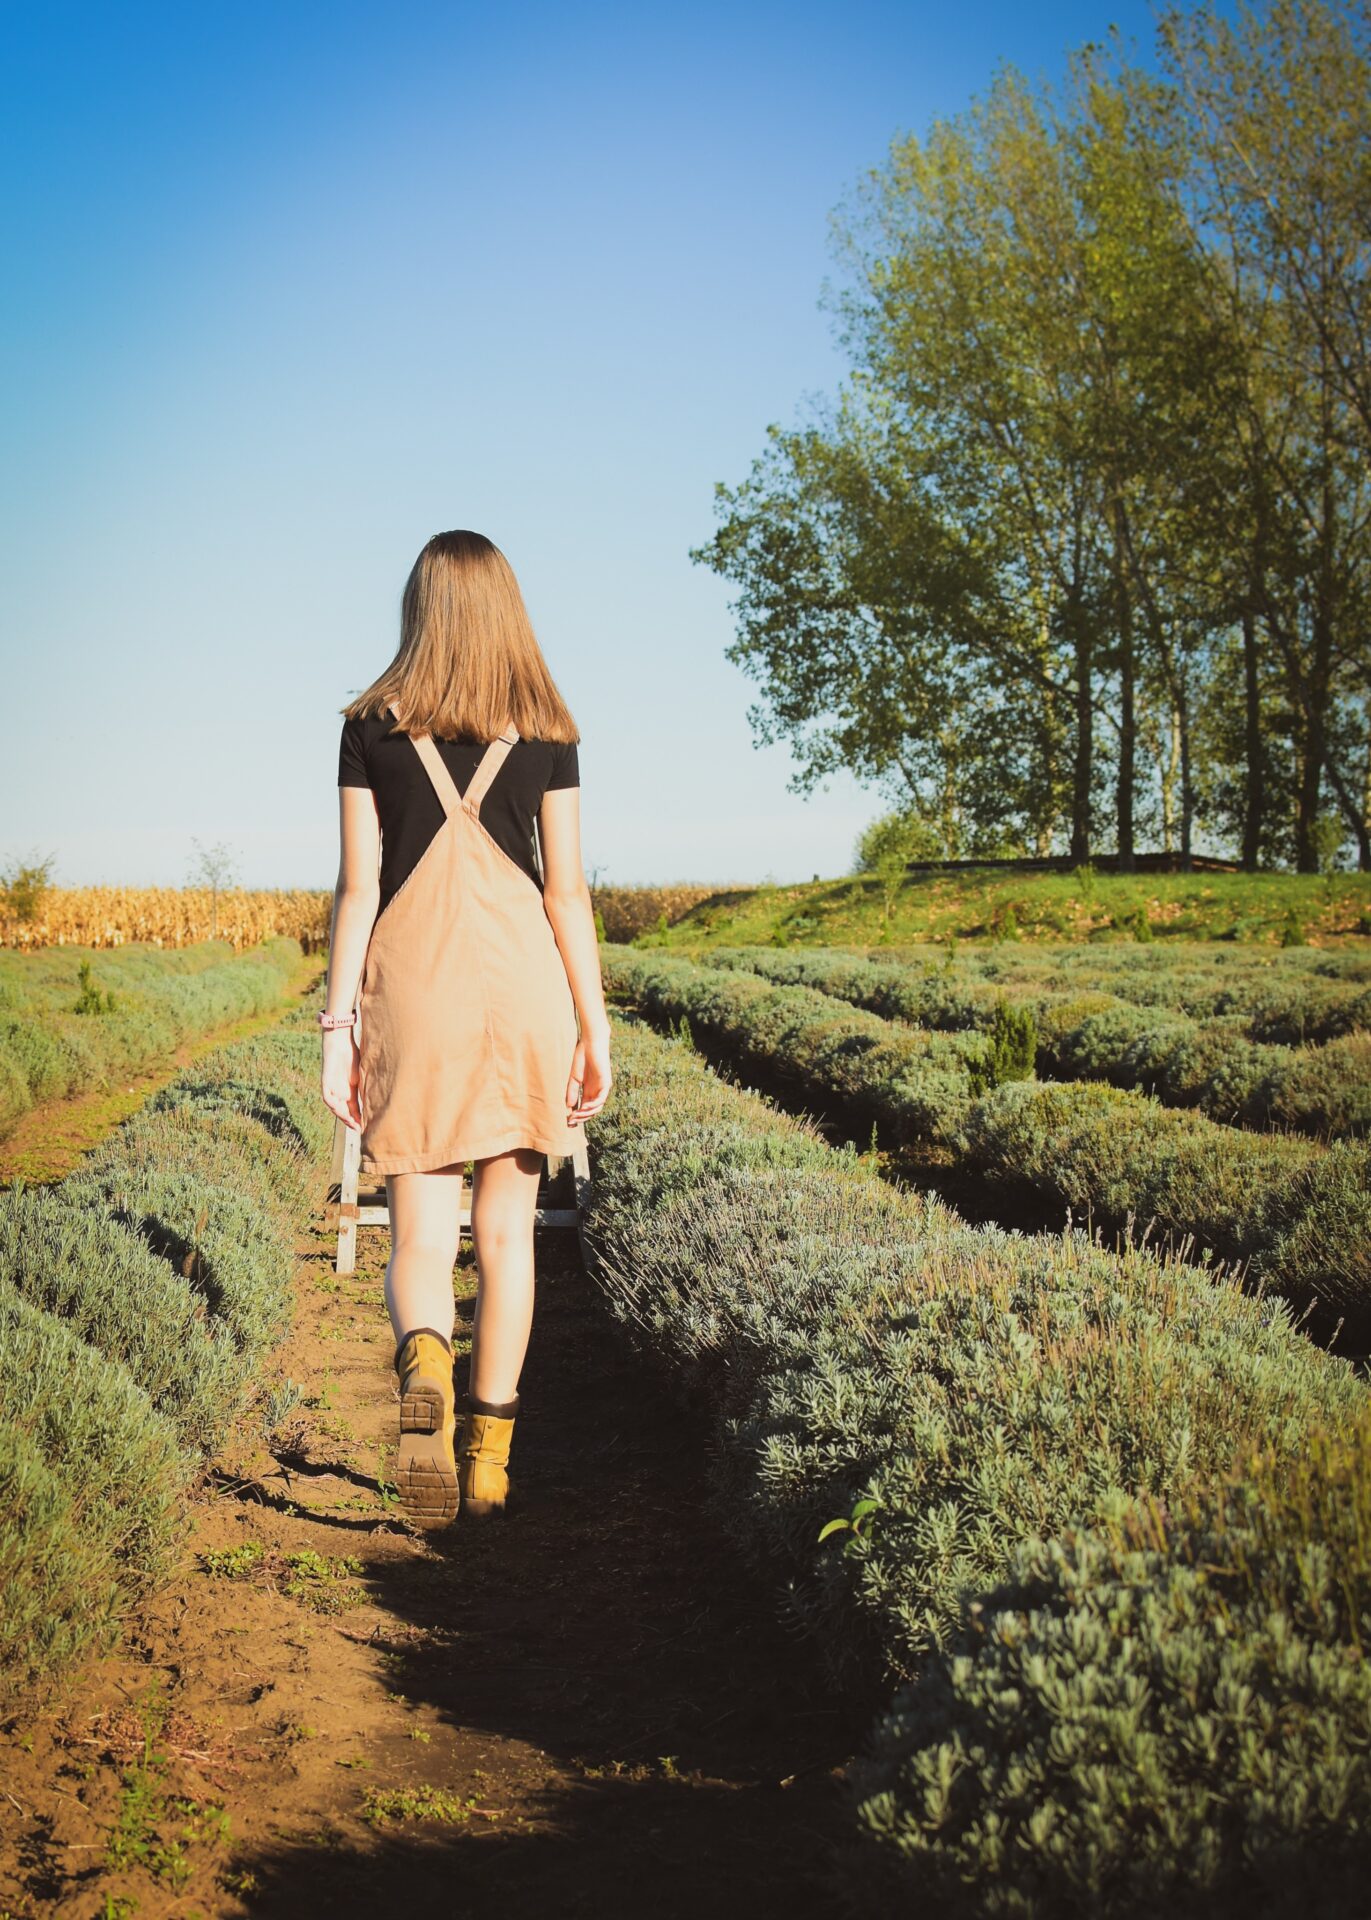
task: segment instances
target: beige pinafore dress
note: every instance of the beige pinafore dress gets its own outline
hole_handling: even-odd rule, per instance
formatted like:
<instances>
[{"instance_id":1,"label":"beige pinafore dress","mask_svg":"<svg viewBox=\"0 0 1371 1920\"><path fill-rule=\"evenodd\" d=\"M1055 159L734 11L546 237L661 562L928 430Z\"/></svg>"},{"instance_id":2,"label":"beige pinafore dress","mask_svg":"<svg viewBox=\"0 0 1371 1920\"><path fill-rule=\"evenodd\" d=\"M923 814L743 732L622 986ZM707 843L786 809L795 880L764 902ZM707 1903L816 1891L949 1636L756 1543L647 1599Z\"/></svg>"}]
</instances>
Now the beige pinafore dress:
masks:
<instances>
[{"instance_id":1,"label":"beige pinafore dress","mask_svg":"<svg viewBox=\"0 0 1371 1920\"><path fill-rule=\"evenodd\" d=\"M489 744L464 794L459 792L431 736L410 735L444 809L444 822L375 923L367 951L359 997L360 1172L373 1175L436 1169L526 1146L551 1155L569 1155L580 1136L567 1122L566 1093L578 1031L571 985L537 883L500 847L480 820L481 801L518 735L512 726Z\"/></svg>"}]
</instances>

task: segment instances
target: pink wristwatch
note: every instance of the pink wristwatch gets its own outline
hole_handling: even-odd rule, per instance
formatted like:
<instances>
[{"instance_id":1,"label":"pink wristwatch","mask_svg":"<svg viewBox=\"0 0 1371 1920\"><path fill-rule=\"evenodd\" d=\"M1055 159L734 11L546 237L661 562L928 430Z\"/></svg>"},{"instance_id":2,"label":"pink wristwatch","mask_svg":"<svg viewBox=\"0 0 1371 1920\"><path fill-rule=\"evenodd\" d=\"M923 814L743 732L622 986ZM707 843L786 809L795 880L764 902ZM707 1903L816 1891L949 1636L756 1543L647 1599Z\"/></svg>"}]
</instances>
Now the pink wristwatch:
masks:
<instances>
[{"instance_id":1,"label":"pink wristwatch","mask_svg":"<svg viewBox=\"0 0 1371 1920\"><path fill-rule=\"evenodd\" d=\"M355 1008L346 1013L334 1013L320 1012L317 1017L320 1028L326 1030L355 1026L359 1010Z\"/></svg>"}]
</instances>

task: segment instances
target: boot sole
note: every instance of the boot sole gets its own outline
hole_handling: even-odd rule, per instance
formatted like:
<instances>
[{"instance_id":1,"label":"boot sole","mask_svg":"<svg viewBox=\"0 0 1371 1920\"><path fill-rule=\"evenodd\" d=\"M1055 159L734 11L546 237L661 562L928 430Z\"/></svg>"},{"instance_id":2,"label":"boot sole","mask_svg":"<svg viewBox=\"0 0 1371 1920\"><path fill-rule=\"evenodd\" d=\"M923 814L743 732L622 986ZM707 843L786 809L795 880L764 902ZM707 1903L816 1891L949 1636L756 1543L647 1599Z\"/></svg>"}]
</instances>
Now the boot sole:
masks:
<instances>
[{"instance_id":1,"label":"boot sole","mask_svg":"<svg viewBox=\"0 0 1371 1920\"><path fill-rule=\"evenodd\" d=\"M423 1525L445 1525L457 1518L460 1496L454 1458L449 1454L443 1439L443 1395L437 1387L417 1386L402 1396L400 1406L400 1440L396 1482L401 1504L407 1516Z\"/></svg>"}]
</instances>

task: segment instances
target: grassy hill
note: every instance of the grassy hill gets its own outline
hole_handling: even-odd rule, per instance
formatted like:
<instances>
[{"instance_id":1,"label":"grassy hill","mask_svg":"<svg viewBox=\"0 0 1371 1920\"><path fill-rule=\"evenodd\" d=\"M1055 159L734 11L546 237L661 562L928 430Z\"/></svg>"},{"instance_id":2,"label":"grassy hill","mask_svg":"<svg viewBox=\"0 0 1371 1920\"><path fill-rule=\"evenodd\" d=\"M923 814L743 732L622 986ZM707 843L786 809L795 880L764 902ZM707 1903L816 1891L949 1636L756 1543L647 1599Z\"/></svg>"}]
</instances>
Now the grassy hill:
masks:
<instances>
[{"instance_id":1,"label":"grassy hill","mask_svg":"<svg viewBox=\"0 0 1371 1920\"><path fill-rule=\"evenodd\" d=\"M873 874L721 892L701 900L666 925L639 935L635 944L708 948L715 945L897 946L927 942L1021 940L1060 942L1151 938L1324 945L1371 935L1371 875L1341 873L1322 876L1220 873L1114 875L1081 868L1061 875L995 867L910 874L892 888Z\"/></svg>"}]
</instances>

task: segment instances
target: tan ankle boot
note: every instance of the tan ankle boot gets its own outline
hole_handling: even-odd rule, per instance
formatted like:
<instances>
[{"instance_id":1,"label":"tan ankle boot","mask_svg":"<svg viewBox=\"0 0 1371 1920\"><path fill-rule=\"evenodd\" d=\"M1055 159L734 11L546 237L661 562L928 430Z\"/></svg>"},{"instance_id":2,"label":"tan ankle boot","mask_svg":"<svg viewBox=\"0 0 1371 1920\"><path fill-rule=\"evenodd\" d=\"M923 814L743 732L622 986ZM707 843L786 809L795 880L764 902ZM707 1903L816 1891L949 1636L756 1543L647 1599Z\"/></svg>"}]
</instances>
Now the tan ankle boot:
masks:
<instances>
[{"instance_id":1,"label":"tan ankle boot","mask_svg":"<svg viewBox=\"0 0 1371 1920\"><path fill-rule=\"evenodd\" d=\"M513 1488L507 1470L514 1423L519 1404L518 1393L510 1402L496 1405L475 1399L469 1393L463 1396L463 1413L456 1442L457 1468L463 1518L482 1519L506 1512L512 1502Z\"/></svg>"},{"instance_id":2,"label":"tan ankle boot","mask_svg":"<svg viewBox=\"0 0 1371 1920\"><path fill-rule=\"evenodd\" d=\"M396 1349L394 1364L400 1383L400 1434L397 1487L406 1515L420 1524L435 1526L449 1524L457 1515L460 1499L455 1456L455 1394L452 1375L453 1359L450 1341L432 1328L419 1328L407 1333Z\"/></svg>"}]
</instances>

